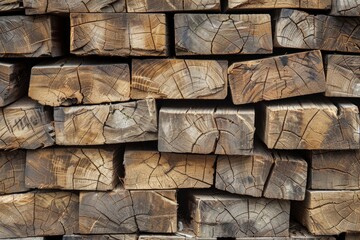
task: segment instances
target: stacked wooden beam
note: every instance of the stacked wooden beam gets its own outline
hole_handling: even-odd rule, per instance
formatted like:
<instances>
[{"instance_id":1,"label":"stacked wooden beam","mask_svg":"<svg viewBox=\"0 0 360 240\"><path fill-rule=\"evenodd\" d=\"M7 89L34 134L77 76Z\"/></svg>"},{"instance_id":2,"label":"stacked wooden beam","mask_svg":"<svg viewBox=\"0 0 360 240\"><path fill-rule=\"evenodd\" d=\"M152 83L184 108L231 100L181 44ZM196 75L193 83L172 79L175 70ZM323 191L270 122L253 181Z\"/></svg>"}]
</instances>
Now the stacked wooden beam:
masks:
<instances>
[{"instance_id":1,"label":"stacked wooden beam","mask_svg":"<svg viewBox=\"0 0 360 240\"><path fill-rule=\"evenodd\" d=\"M43 239L56 236L63 239L180 240L194 239L281 240L313 239L318 240L358 239L360 235L360 106L360 30L360 3L356 0L226 0L4 0L0 1L0 239Z\"/></svg>"}]
</instances>

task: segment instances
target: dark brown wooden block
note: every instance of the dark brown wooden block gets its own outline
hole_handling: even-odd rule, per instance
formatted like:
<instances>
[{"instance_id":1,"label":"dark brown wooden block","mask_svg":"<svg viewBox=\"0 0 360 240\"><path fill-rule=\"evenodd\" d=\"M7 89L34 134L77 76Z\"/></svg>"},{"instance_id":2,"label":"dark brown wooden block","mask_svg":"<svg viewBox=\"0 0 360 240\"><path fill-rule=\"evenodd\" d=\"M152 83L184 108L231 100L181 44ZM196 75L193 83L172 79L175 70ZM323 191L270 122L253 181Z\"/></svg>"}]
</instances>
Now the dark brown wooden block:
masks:
<instances>
[{"instance_id":1,"label":"dark brown wooden block","mask_svg":"<svg viewBox=\"0 0 360 240\"><path fill-rule=\"evenodd\" d=\"M70 50L72 54L79 55L92 55L115 56L167 56L167 46L166 39L167 38L165 14L138 14L116 13L99 13L95 14L87 13L72 13L70 16L71 23Z\"/></svg>"},{"instance_id":2,"label":"dark brown wooden block","mask_svg":"<svg viewBox=\"0 0 360 240\"><path fill-rule=\"evenodd\" d=\"M331 13L329 14L336 16L348 16L359 17L360 15L360 3L356 0L332 0L332 4Z\"/></svg>"},{"instance_id":3,"label":"dark brown wooden block","mask_svg":"<svg viewBox=\"0 0 360 240\"><path fill-rule=\"evenodd\" d=\"M5 194L23 192L27 191L29 189L25 185L25 170L26 152L21 150L13 151L7 152L1 151L0 154L0 194Z\"/></svg>"},{"instance_id":4,"label":"dark brown wooden block","mask_svg":"<svg viewBox=\"0 0 360 240\"><path fill-rule=\"evenodd\" d=\"M150 99L131 102L108 105L78 106L68 107L58 107L54 109L54 114L56 138L57 145L90 145L113 144L118 143L157 140L157 113L155 100Z\"/></svg>"},{"instance_id":5,"label":"dark brown wooden block","mask_svg":"<svg viewBox=\"0 0 360 240\"><path fill-rule=\"evenodd\" d=\"M132 99L156 98L173 99L224 99L227 95L227 61L180 59L132 59L132 72L131 95Z\"/></svg>"},{"instance_id":6,"label":"dark brown wooden block","mask_svg":"<svg viewBox=\"0 0 360 240\"><path fill-rule=\"evenodd\" d=\"M130 72L128 64L114 63L101 63L77 59L67 59L54 62L47 62L43 64L37 65L32 68L29 92L29 96L43 105L58 106L67 106L75 104L96 104L110 102L121 102L130 100Z\"/></svg>"},{"instance_id":7,"label":"dark brown wooden block","mask_svg":"<svg viewBox=\"0 0 360 240\"><path fill-rule=\"evenodd\" d=\"M52 16L39 16L35 17L31 16L0 16L0 57L36 57L49 56L53 57L60 56L63 54L62 40L60 30L62 30L61 21L59 18Z\"/></svg>"},{"instance_id":8,"label":"dark brown wooden block","mask_svg":"<svg viewBox=\"0 0 360 240\"><path fill-rule=\"evenodd\" d=\"M127 11L130 12L168 12L191 11L220 11L221 9L220 0L168 0L164 1L154 0L127 0Z\"/></svg>"},{"instance_id":9,"label":"dark brown wooden block","mask_svg":"<svg viewBox=\"0 0 360 240\"><path fill-rule=\"evenodd\" d=\"M272 100L325 92L325 75L323 65L321 51L310 51L262 59L243 62L239 62L232 64L229 68L229 81L233 103L236 104L243 104L267 100Z\"/></svg>"},{"instance_id":10,"label":"dark brown wooden block","mask_svg":"<svg viewBox=\"0 0 360 240\"><path fill-rule=\"evenodd\" d=\"M259 9L263 9L286 8L294 8L315 9L320 9L318 10L326 9L330 9L331 7L331 0L256 0L252 1L246 0L229 0L228 5L228 9L233 10L250 9L254 10Z\"/></svg>"},{"instance_id":11,"label":"dark brown wooden block","mask_svg":"<svg viewBox=\"0 0 360 240\"><path fill-rule=\"evenodd\" d=\"M271 29L270 15L264 14L246 14L242 15L234 14L175 14L174 20L175 22L175 43L176 55L191 55L195 54L199 55L220 54L267 54L272 53L272 46L273 48Z\"/></svg>"}]
</instances>

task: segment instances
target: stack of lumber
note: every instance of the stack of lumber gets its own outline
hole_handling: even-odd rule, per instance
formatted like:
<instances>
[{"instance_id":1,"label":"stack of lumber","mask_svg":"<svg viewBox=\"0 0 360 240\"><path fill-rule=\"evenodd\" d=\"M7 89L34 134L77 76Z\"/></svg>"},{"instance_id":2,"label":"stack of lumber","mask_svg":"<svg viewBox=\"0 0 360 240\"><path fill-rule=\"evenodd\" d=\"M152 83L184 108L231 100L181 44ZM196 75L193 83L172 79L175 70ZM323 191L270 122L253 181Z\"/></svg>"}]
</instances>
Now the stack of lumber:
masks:
<instances>
[{"instance_id":1,"label":"stack of lumber","mask_svg":"<svg viewBox=\"0 0 360 240\"><path fill-rule=\"evenodd\" d=\"M0 239L129 240L211 240L222 239L251 240L310 240L360 239L360 49L360 1L356 0L0 0Z\"/></svg>"}]
</instances>

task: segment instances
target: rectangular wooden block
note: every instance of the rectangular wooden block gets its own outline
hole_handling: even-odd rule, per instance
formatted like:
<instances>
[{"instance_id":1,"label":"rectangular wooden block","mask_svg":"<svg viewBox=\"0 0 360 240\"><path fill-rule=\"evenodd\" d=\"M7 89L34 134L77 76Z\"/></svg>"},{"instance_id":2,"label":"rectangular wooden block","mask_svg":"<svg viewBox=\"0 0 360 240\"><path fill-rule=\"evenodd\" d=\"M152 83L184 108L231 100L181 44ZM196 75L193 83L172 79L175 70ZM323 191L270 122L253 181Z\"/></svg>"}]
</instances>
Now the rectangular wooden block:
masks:
<instances>
[{"instance_id":1,"label":"rectangular wooden block","mask_svg":"<svg viewBox=\"0 0 360 240\"><path fill-rule=\"evenodd\" d=\"M52 118L50 109L46 109L41 105L27 98L23 98L3 108L0 112L0 149L16 149L18 148L33 149L50 146L54 144L54 128L52 122Z\"/></svg>"},{"instance_id":2,"label":"rectangular wooden block","mask_svg":"<svg viewBox=\"0 0 360 240\"><path fill-rule=\"evenodd\" d=\"M282 200L246 197L222 193L215 194L210 192L197 192L189 194L189 209L192 220L191 220L193 229L196 236L205 238L222 237L259 237L263 236L274 237L285 237L289 235L289 222L290 202Z\"/></svg>"},{"instance_id":3,"label":"rectangular wooden block","mask_svg":"<svg viewBox=\"0 0 360 240\"><path fill-rule=\"evenodd\" d=\"M332 0L332 4L331 13L329 14L336 16L347 16L359 17L360 15L360 5L359 1L355 0Z\"/></svg>"},{"instance_id":4,"label":"rectangular wooden block","mask_svg":"<svg viewBox=\"0 0 360 240\"><path fill-rule=\"evenodd\" d=\"M159 122L159 131L158 148L160 152L194 153L203 154L211 154L209 153L232 155L247 154L253 151L253 141L255 129L254 124L255 114L254 109L250 108L230 107L180 107L176 108L168 107L163 107L160 109Z\"/></svg>"},{"instance_id":5,"label":"rectangular wooden block","mask_svg":"<svg viewBox=\"0 0 360 240\"><path fill-rule=\"evenodd\" d=\"M326 79L326 96L341 97L360 97L360 71L359 67L360 61L360 56L354 55L326 55L326 72L327 70Z\"/></svg>"},{"instance_id":6,"label":"rectangular wooden block","mask_svg":"<svg viewBox=\"0 0 360 240\"><path fill-rule=\"evenodd\" d=\"M121 102L130 100L130 72L128 64L114 63L98 63L93 61L77 59L64 59L58 61L37 65L32 68L29 90L29 96L43 105L56 106L67 106L75 104L96 104L110 102Z\"/></svg>"},{"instance_id":7,"label":"rectangular wooden block","mask_svg":"<svg viewBox=\"0 0 360 240\"><path fill-rule=\"evenodd\" d=\"M72 54L84 56L85 55L120 56L167 56L167 36L165 14L139 14L117 13L72 13L70 16L71 23L70 46L70 50Z\"/></svg>"},{"instance_id":8,"label":"rectangular wooden block","mask_svg":"<svg viewBox=\"0 0 360 240\"><path fill-rule=\"evenodd\" d=\"M345 240L358 240L360 237L360 233L358 232L355 232L351 233L346 233L345 238Z\"/></svg>"},{"instance_id":9,"label":"rectangular wooden block","mask_svg":"<svg viewBox=\"0 0 360 240\"><path fill-rule=\"evenodd\" d=\"M164 1L154 0L127 0L127 11L130 12L169 12L192 11L220 11L221 7L220 0L168 0Z\"/></svg>"},{"instance_id":10,"label":"rectangular wooden block","mask_svg":"<svg viewBox=\"0 0 360 240\"><path fill-rule=\"evenodd\" d=\"M157 113L155 100L151 99L108 105L81 106L67 107L55 107L54 114L56 138L57 145L94 145L109 144L129 142L146 141L157 140Z\"/></svg>"},{"instance_id":11,"label":"rectangular wooden block","mask_svg":"<svg viewBox=\"0 0 360 240\"><path fill-rule=\"evenodd\" d=\"M227 61L180 59L132 59L132 72L131 95L132 99L156 98L163 99L224 99L227 95Z\"/></svg>"},{"instance_id":12,"label":"rectangular wooden block","mask_svg":"<svg viewBox=\"0 0 360 240\"><path fill-rule=\"evenodd\" d=\"M279 99L325 92L325 76L321 52L317 50L313 51L292 54L262 59L243 62L236 62L229 67L229 81L232 99L234 104L243 104L262 101Z\"/></svg>"},{"instance_id":13,"label":"rectangular wooden block","mask_svg":"<svg viewBox=\"0 0 360 240\"><path fill-rule=\"evenodd\" d=\"M292 212L295 218L309 230L312 234L319 235L337 235L344 232L352 232L360 230L360 219L359 215L360 209L360 191L326 191L308 190L306 194L305 202L294 202Z\"/></svg>"},{"instance_id":14,"label":"rectangular wooden block","mask_svg":"<svg viewBox=\"0 0 360 240\"><path fill-rule=\"evenodd\" d=\"M100 1L84 0L70 0L72 1L64 0L22 0L25 10L26 15L33 15L51 13L85 13L90 12L94 13L101 12L126 12L126 5L125 0L104 0Z\"/></svg>"},{"instance_id":15,"label":"rectangular wooden block","mask_svg":"<svg viewBox=\"0 0 360 240\"><path fill-rule=\"evenodd\" d=\"M137 235L133 234L113 234L109 235L64 235L62 238L62 240L138 240L138 239Z\"/></svg>"},{"instance_id":16,"label":"rectangular wooden block","mask_svg":"<svg viewBox=\"0 0 360 240\"><path fill-rule=\"evenodd\" d=\"M134 233L138 231L145 232L174 233L177 229L177 211L176 190L142 191L131 191L119 189L109 192L80 192L79 225L79 232L83 234L102 234L125 233Z\"/></svg>"},{"instance_id":17,"label":"rectangular wooden block","mask_svg":"<svg viewBox=\"0 0 360 240\"><path fill-rule=\"evenodd\" d=\"M191 55L195 54L199 55L222 54L268 54L272 53L273 44L272 39L270 15L266 14L242 14L244 15L233 14L175 14L174 20L175 22L175 43L176 55Z\"/></svg>"},{"instance_id":18,"label":"rectangular wooden block","mask_svg":"<svg viewBox=\"0 0 360 240\"><path fill-rule=\"evenodd\" d=\"M14 11L18 10L22 10L23 8L22 4L23 0L2 0L0 3L0 12Z\"/></svg>"},{"instance_id":19,"label":"rectangular wooden block","mask_svg":"<svg viewBox=\"0 0 360 240\"><path fill-rule=\"evenodd\" d=\"M115 156L117 152L115 148L49 148L27 152L26 159L26 170L25 183L28 188L51 189L74 190L95 190L102 191L111 190L115 187L117 178L114 164L116 159Z\"/></svg>"},{"instance_id":20,"label":"rectangular wooden block","mask_svg":"<svg viewBox=\"0 0 360 240\"><path fill-rule=\"evenodd\" d=\"M282 9L276 18L274 41L274 45L277 47L307 49L315 49L331 51L348 52L360 52L360 30L358 26L360 25L360 19L356 18L348 18L336 17L325 15L312 15L302 11L287 9Z\"/></svg>"},{"instance_id":21,"label":"rectangular wooden block","mask_svg":"<svg viewBox=\"0 0 360 240\"><path fill-rule=\"evenodd\" d=\"M290 222L290 240L336 240L336 237L334 236L314 235L308 232L308 230L300 224L296 222Z\"/></svg>"},{"instance_id":22,"label":"rectangular wooden block","mask_svg":"<svg viewBox=\"0 0 360 240\"><path fill-rule=\"evenodd\" d=\"M167 189L190 188L209 188L212 186L214 177L214 167L216 156L214 155L199 155L187 154L165 153L158 152L154 147L150 147L143 145L128 145L125 150L124 159L125 176L124 181L124 185L125 189Z\"/></svg>"},{"instance_id":23,"label":"rectangular wooden block","mask_svg":"<svg viewBox=\"0 0 360 240\"><path fill-rule=\"evenodd\" d=\"M260 137L269 148L282 149L307 149L311 150L330 149L359 149L359 110L357 106L353 104L339 100L335 104L326 99L320 98L315 102L310 99L286 101L286 103L278 102L271 102L263 103L259 112L257 126L258 132Z\"/></svg>"},{"instance_id":24,"label":"rectangular wooden block","mask_svg":"<svg viewBox=\"0 0 360 240\"><path fill-rule=\"evenodd\" d=\"M21 150L13 151L8 152L2 151L0 153L0 194L4 194L24 192L29 189L25 186L25 172L26 152Z\"/></svg>"},{"instance_id":25,"label":"rectangular wooden block","mask_svg":"<svg viewBox=\"0 0 360 240\"><path fill-rule=\"evenodd\" d=\"M0 196L0 206L2 210L0 212L0 238L28 237L33 236L48 236L70 234L77 231L78 217L78 195L73 193L65 192L27 192L29 193L16 194Z\"/></svg>"},{"instance_id":26,"label":"rectangular wooden block","mask_svg":"<svg viewBox=\"0 0 360 240\"><path fill-rule=\"evenodd\" d=\"M54 16L39 16L35 17L31 16L0 16L0 57L43 57L47 56L54 57L63 55L62 34L60 32L62 29L61 22L62 20Z\"/></svg>"},{"instance_id":27,"label":"rectangular wooden block","mask_svg":"<svg viewBox=\"0 0 360 240\"><path fill-rule=\"evenodd\" d=\"M193 238L187 238L183 236L171 235L140 235L138 239L139 240L188 240Z\"/></svg>"},{"instance_id":28,"label":"rectangular wooden block","mask_svg":"<svg viewBox=\"0 0 360 240\"><path fill-rule=\"evenodd\" d=\"M331 0L256 0L252 1L246 0L229 0L228 3L228 9L230 10L251 9L253 10L258 9L263 9L286 8L293 8L314 9L320 9L318 10L326 9L330 9L331 7Z\"/></svg>"}]
</instances>

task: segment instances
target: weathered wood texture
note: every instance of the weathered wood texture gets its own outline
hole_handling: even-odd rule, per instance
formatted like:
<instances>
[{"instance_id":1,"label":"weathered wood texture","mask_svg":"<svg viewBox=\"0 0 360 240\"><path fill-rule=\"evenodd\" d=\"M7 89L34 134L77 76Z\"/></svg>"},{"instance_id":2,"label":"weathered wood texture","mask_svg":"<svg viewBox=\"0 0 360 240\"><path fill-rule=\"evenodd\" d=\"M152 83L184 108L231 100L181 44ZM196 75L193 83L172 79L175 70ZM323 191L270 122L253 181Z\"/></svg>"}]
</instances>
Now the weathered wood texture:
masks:
<instances>
[{"instance_id":1,"label":"weathered wood texture","mask_svg":"<svg viewBox=\"0 0 360 240\"><path fill-rule=\"evenodd\" d=\"M203 60L163 59L134 59L132 62L132 72L131 95L132 99L156 98L173 99L224 99L227 95L227 61Z\"/></svg>"},{"instance_id":2,"label":"weathered wood texture","mask_svg":"<svg viewBox=\"0 0 360 240\"><path fill-rule=\"evenodd\" d=\"M263 103L259 112L257 126L259 136L269 148L282 149L308 149L312 150L327 149L359 149L359 110L357 106L348 102L337 101L336 105L325 99L320 98L315 102L309 99L287 101L286 103L270 102Z\"/></svg>"},{"instance_id":3,"label":"weathered wood texture","mask_svg":"<svg viewBox=\"0 0 360 240\"><path fill-rule=\"evenodd\" d=\"M356 18L348 18L336 17L325 15L311 15L302 11L287 9L282 9L276 18L274 41L274 45L278 47L309 49L316 49L332 51L347 52L360 52L360 30L358 26L360 25L360 19Z\"/></svg>"},{"instance_id":4,"label":"weathered wood texture","mask_svg":"<svg viewBox=\"0 0 360 240\"><path fill-rule=\"evenodd\" d=\"M107 12L126 12L126 4L125 0L103 0L99 1L87 0L23 0L23 3L25 10L26 15L31 15L51 13L85 13L90 12L94 13Z\"/></svg>"},{"instance_id":5,"label":"weathered wood texture","mask_svg":"<svg viewBox=\"0 0 360 240\"><path fill-rule=\"evenodd\" d=\"M194 153L205 154L211 154L209 153L236 155L252 152L254 134L255 130L254 123L255 114L254 109L248 108L229 108L221 107L217 108L207 107L181 107L177 108L167 107L160 108L159 123L159 135L158 148L160 152Z\"/></svg>"},{"instance_id":6,"label":"weathered wood texture","mask_svg":"<svg viewBox=\"0 0 360 240\"><path fill-rule=\"evenodd\" d=\"M153 148L139 145L134 146L130 145L126 147L124 157L124 164L125 172L124 185L125 189L166 189L189 188L208 188L212 186L214 178L214 167L216 156L214 155L197 155L187 154L165 153L159 152Z\"/></svg>"},{"instance_id":7,"label":"weathered wood texture","mask_svg":"<svg viewBox=\"0 0 360 240\"><path fill-rule=\"evenodd\" d=\"M360 150L350 150L348 151L315 151L311 153L309 157L310 162L309 167L309 178L308 185L310 189L329 190L337 190L354 189L352 190L360 189L360 181L359 183L360 175Z\"/></svg>"},{"instance_id":8,"label":"weathered wood texture","mask_svg":"<svg viewBox=\"0 0 360 240\"><path fill-rule=\"evenodd\" d=\"M177 231L177 211L176 190L149 191L130 191L121 189L117 189L111 192L80 192L79 223L79 232L86 234L94 234L129 233L133 233L137 231L147 232L172 233Z\"/></svg>"},{"instance_id":9,"label":"weathered wood texture","mask_svg":"<svg viewBox=\"0 0 360 240\"><path fill-rule=\"evenodd\" d=\"M140 235L138 239L139 240L185 240L192 239L191 237L187 238L183 236L171 235Z\"/></svg>"},{"instance_id":10,"label":"weathered wood texture","mask_svg":"<svg viewBox=\"0 0 360 240\"><path fill-rule=\"evenodd\" d=\"M293 205L292 213L296 219L308 229L312 234L319 235L337 235L343 232L352 232L360 230L360 222L359 218L360 210L360 191L316 191L308 190L306 194L305 202L294 202Z\"/></svg>"},{"instance_id":11,"label":"weathered wood texture","mask_svg":"<svg viewBox=\"0 0 360 240\"><path fill-rule=\"evenodd\" d=\"M312 51L274 57L262 59L243 62L239 62L232 64L229 68L229 81L233 103L236 104L243 104L268 100L279 99L325 92L325 76L321 51Z\"/></svg>"},{"instance_id":12,"label":"weathered wood texture","mask_svg":"<svg viewBox=\"0 0 360 240\"><path fill-rule=\"evenodd\" d=\"M114 164L116 153L115 148L50 148L27 152L26 161L26 172L25 183L28 188L51 189L82 190L96 190L101 191L112 190L117 183L117 178Z\"/></svg>"},{"instance_id":13,"label":"weathered wood texture","mask_svg":"<svg viewBox=\"0 0 360 240\"><path fill-rule=\"evenodd\" d=\"M43 105L58 106L67 106L75 104L96 104L108 102L121 102L130 100L130 72L128 64L106 63L99 63L76 59L62 60L50 63L46 62L45 64L38 65L32 68L29 90L29 96Z\"/></svg>"},{"instance_id":14,"label":"weathered wood texture","mask_svg":"<svg viewBox=\"0 0 360 240\"><path fill-rule=\"evenodd\" d=\"M110 235L64 235L62 238L62 240L138 240L138 239L137 235L131 234L114 234Z\"/></svg>"},{"instance_id":15,"label":"weathered wood texture","mask_svg":"<svg viewBox=\"0 0 360 240\"><path fill-rule=\"evenodd\" d=\"M290 222L290 239L288 240L335 240L337 239L333 236L316 236L308 232L309 231L300 224L296 222Z\"/></svg>"},{"instance_id":16,"label":"weathered wood texture","mask_svg":"<svg viewBox=\"0 0 360 240\"><path fill-rule=\"evenodd\" d=\"M332 0L332 4L331 13L329 14L336 16L350 16L359 17L360 15L360 2L357 0Z\"/></svg>"},{"instance_id":17,"label":"weathered wood texture","mask_svg":"<svg viewBox=\"0 0 360 240\"><path fill-rule=\"evenodd\" d=\"M162 1L156 0L127 0L127 11L130 12L168 12L191 11L220 11L221 9L220 0L165 0L167 1L161 0Z\"/></svg>"},{"instance_id":18,"label":"weathered wood texture","mask_svg":"<svg viewBox=\"0 0 360 240\"><path fill-rule=\"evenodd\" d=\"M92 55L115 56L163 56L167 55L167 44L166 39L167 38L165 14L138 14L116 13L108 13L104 14L100 13L95 14L87 13L72 13L70 16L71 23L70 52L76 55Z\"/></svg>"},{"instance_id":19,"label":"weathered wood texture","mask_svg":"<svg viewBox=\"0 0 360 240\"><path fill-rule=\"evenodd\" d=\"M360 239L360 233L358 232L354 233L356 232L351 233L350 231L350 233L346 233L345 238L345 240L356 240Z\"/></svg>"},{"instance_id":20,"label":"weathered wood texture","mask_svg":"<svg viewBox=\"0 0 360 240\"><path fill-rule=\"evenodd\" d=\"M80 106L68 107L55 107L54 114L56 138L57 145L96 145L143 141L157 140L157 113L155 100L150 99L131 102L108 105Z\"/></svg>"},{"instance_id":21,"label":"weathered wood texture","mask_svg":"<svg viewBox=\"0 0 360 240\"><path fill-rule=\"evenodd\" d=\"M198 237L258 237L262 236L275 237L284 237L289 235L289 222L290 202L281 200L245 197L227 194L200 193L190 193L189 208L192 220L191 220L195 235Z\"/></svg>"},{"instance_id":22,"label":"weathered wood texture","mask_svg":"<svg viewBox=\"0 0 360 240\"><path fill-rule=\"evenodd\" d=\"M191 55L196 54L200 55L219 54L267 54L272 53L273 46L271 28L270 15L264 14L245 14L241 15L235 14L175 14L174 20L175 22L175 47L177 55Z\"/></svg>"},{"instance_id":23,"label":"weathered wood texture","mask_svg":"<svg viewBox=\"0 0 360 240\"><path fill-rule=\"evenodd\" d=\"M216 171L216 175L215 188L237 194L259 197L263 197L277 199L303 200L305 196L307 175L307 165L306 161L296 156L286 153L270 152L262 148L257 146L251 156L219 156L217 160Z\"/></svg>"},{"instance_id":24,"label":"weathered wood texture","mask_svg":"<svg viewBox=\"0 0 360 240\"><path fill-rule=\"evenodd\" d=\"M9 238L35 236L72 234L72 233L77 231L78 219L78 195L67 192L30 192L26 193L0 196L0 204L1 208L0 215L0 234L1 238Z\"/></svg>"},{"instance_id":25,"label":"weathered wood texture","mask_svg":"<svg viewBox=\"0 0 360 240\"><path fill-rule=\"evenodd\" d=\"M1 0L0 3L0 12L4 12L9 11L19 10L23 9L22 4L23 0Z\"/></svg>"},{"instance_id":26,"label":"weathered wood texture","mask_svg":"<svg viewBox=\"0 0 360 240\"><path fill-rule=\"evenodd\" d=\"M27 98L23 98L0 110L0 149L16 149L18 148L33 149L50 146L54 144L54 128L51 120L52 118L50 110Z\"/></svg>"},{"instance_id":27,"label":"weathered wood texture","mask_svg":"<svg viewBox=\"0 0 360 240\"><path fill-rule=\"evenodd\" d=\"M251 0L253 1L245 0L229 0L228 3L228 9L232 10L249 9L263 9L286 8L293 8L314 9L330 9L331 7L331 0Z\"/></svg>"},{"instance_id":28,"label":"weathered wood texture","mask_svg":"<svg viewBox=\"0 0 360 240\"><path fill-rule=\"evenodd\" d=\"M360 97L360 67L359 69L360 61L360 57L355 55L326 55L326 72L327 70L326 79L326 96L343 97Z\"/></svg>"},{"instance_id":29,"label":"weathered wood texture","mask_svg":"<svg viewBox=\"0 0 360 240\"><path fill-rule=\"evenodd\" d=\"M35 17L31 16L0 16L0 57L38 57L49 56L53 57L60 56L63 54L62 38L61 40L62 32L61 34L62 27L60 23L62 20L53 16L39 16Z\"/></svg>"},{"instance_id":30,"label":"weathered wood texture","mask_svg":"<svg viewBox=\"0 0 360 240\"><path fill-rule=\"evenodd\" d=\"M0 194L5 194L21 192L27 191L29 189L25 185L25 170L26 152L21 150L16 151L6 152L1 151L0 154Z\"/></svg>"}]
</instances>

